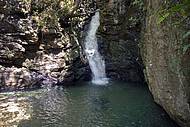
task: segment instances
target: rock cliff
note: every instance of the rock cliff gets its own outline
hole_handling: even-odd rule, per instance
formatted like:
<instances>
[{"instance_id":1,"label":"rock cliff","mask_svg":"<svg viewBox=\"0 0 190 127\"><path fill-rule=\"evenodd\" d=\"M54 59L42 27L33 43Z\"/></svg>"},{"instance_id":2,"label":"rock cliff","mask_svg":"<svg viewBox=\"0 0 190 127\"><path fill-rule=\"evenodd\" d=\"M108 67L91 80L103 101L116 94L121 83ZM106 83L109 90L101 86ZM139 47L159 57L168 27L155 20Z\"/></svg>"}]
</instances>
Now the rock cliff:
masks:
<instances>
[{"instance_id":1,"label":"rock cliff","mask_svg":"<svg viewBox=\"0 0 190 127\"><path fill-rule=\"evenodd\" d=\"M119 1L97 1L98 5L96 7L96 2L91 0L79 1L70 0L64 3L57 0L48 2L45 0L8 0L10 1L2 0L0 2L0 79L1 77L0 84L1 90L13 89L21 89L44 85L64 84L79 80L90 79L90 70L83 54L82 48L83 39L85 35L85 31L84 26L88 26L89 19L97 8L100 8L101 14L101 26L98 35L101 53L105 55L107 72L109 78L136 82L143 82L142 63L140 57L138 45L140 33L141 23L140 18L136 18L142 15L141 11L133 2L121 0ZM123 18L125 15L129 15L127 17Z\"/></svg>"},{"instance_id":2,"label":"rock cliff","mask_svg":"<svg viewBox=\"0 0 190 127\"><path fill-rule=\"evenodd\" d=\"M86 30L84 26L88 26L89 19L98 7L101 15L101 24L97 34L100 52L105 57L106 63L106 71L109 78L134 82L144 82L144 74L150 90L156 102L164 108L172 118L182 126L186 127L190 127L190 50L188 49L183 53L183 43L181 39L185 30L190 28L188 20L185 25L176 28L171 25L175 17L171 17L165 22L161 24L157 24L158 17L156 13L164 4L162 0L146 0L144 3L143 0L97 0L97 4L92 0L68 0L65 4L58 0L54 0L49 3L45 0L0 0L0 90L10 90L29 88L33 88L45 85L65 84L80 80L90 79L90 71L87 62L84 57L82 49L82 45ZM189 43L189 39L187 39L185 43ZM144 7L146 8L146 16L145 14Z\"/></svg>"},{"instance_id":3,"label":"rock cliff","mask_svg":"<svg viewBox=\"0 0 190 127\"><path fill-rule=\"evenodd\" d=\"M104 49L103 50L102 54L104 54L106 62L106 70L108 74L108 76L112 79L128 81L133 82L143 82L144 80L143 72L142 70L143 66L140 55L139 46L138 46L140 39L140 34L143 18L144 20L143 6L143 2L140 1L136 2L133 0L97 0L97 4L100 9L101 19L101 24L99 29L98 38L99 36L100 49Z\"/></svg>"},{"instance_id":4,"label":"rock cliff","mask_svg":"<svg viewBox=\"0 0 190 127\"><path fill-rule=\"evenodd\" d=\"M70 0L65 3L61 3L60 1L50 1L50 2L42 0L8 0L1 0L0 3L0 80L0 86L1 90L12 89L19 89L28 88L41 85L47 85L72 82L76 80L80 80L81 78L85 79L85 74L89 74L89 70L87 66L86 67L86 62L82 62L81 55L81 47L79 42L82 30L84 26L88 21L89 17L95 12L96 7L92 1L74 1Z\"/></svg>"},{"instance_id":5,"label":"rock cliff","mask_svg":"<svg viewBox=\"0 0 190 127\"><path fill-rule=\"evenodd\" d=\"M145 28L144 34L144 38L142 44L141 49L143 60L146 68L145 70L145 74L150 91L151 91L156 102L162 106L169 114L170 116L182 126L186 127L190 127L190 67L190 50L187 50L184 54L182 46L184 42L182 41L182 37L186 30L189 26L189 21L186 22L184 27L181 25L175 28L172 24L177 20L177 17L172 17L168 19L164 23L160 24L157 23L158 19L158 15L155 14L162 8L165 3L161 0L147 0L146 3L147 12ZM188 44L190 40L186 40Z\"/></svg>"}]
</instances>

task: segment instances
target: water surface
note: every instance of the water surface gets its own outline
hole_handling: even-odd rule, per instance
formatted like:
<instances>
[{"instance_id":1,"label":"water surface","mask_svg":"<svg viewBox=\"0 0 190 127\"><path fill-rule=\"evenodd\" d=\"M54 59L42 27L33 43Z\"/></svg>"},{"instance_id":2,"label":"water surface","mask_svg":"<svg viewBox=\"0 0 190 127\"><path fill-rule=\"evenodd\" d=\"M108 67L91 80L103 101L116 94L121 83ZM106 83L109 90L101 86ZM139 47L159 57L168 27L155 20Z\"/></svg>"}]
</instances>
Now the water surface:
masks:
<instances>
[{"instance_id":1,"label":"water surface","mask_svg":"<svg viewBox=\"0 0 190 127\"><path fill-rule=\"evenodd\" d=\"M46 89L42 89L35 91L4 94L0 94L0 126L12 127L16 126L21 127L178 127L159 106L154 103L151 95L146 87L139 84L133 84L127 83L115 82L105 86L101 86L93 85L90 83L79 83L75 86L65 88L61 87L57 87Z\"/></svg>"}]
</instances>

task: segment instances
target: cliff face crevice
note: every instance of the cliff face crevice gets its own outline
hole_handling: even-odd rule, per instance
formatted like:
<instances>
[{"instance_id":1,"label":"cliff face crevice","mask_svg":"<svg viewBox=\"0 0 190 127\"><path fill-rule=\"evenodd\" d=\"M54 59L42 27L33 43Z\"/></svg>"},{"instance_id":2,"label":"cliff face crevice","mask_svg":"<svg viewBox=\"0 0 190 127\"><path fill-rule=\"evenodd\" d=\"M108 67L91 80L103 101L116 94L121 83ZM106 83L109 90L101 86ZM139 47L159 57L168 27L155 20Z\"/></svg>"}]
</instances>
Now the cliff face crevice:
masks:
<instances>
[{"instance_id":1,"label":"cliff face crevice","mask_svg":"<svg viewBox=\"0 0 190 127\"><path fill-rule=\"evenodd\" d=\"M97 5L100 9L101 19L101 23L98 34L100 49L103 49L102 53L105 57L106 63L106 71L109 77L112 79L127 81L134 82L142 82L144 81L143 70L142 71L143 65L141 60L139 46L138 46L140 39L140 34L142 22L144 18L143 7L142 9L143 4L142 2L138 3L134 3L136 2L132 0L98 0Z\"/></svg>"},{"instance_id":2,"label":"cliff face crevice","mask_svg":"<svg viewBox=\"0 0 190 127\"><path fill-rule=\"evenodd\" d=\"M145 73L148 84L151 91L156 102L162 106L169 114L169 115L181 125L185 127L190 127L190 113L189 98L190 93L189 88L190 90L189 70L190 56L188 51L184 54L181 47L182 43L182 39L181 39L186 28L182 26L177 27L177 28L172 25L175 20L175 17L170 18L165 22L161 24L158 24L158 16L153 12L158 12L159 9L163 7L164 3L161 1L147 0L146 3L147 12L145 29L143 35L144 35L142 44L141 49L143 59L145 66Z\"/></svg>"}]
</instances>

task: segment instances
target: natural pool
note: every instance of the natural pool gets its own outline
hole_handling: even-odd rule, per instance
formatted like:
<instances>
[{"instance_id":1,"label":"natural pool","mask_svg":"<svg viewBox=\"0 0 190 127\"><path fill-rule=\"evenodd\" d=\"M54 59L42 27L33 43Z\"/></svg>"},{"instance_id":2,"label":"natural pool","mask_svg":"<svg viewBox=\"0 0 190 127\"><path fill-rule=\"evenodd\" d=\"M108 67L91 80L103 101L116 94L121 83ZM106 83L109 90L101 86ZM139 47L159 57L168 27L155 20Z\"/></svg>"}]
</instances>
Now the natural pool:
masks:
<instances>
[{"instance_id":1,"label":"natural pool","mask_svg":"<svg viewBox=\"0 0 190 127\"><path fill-rule=\"evenodd\" d=\"M146 86L143 86L139 84L135 84L118 82L113 82L106 86L98 86L90 83L87 82L83 83L79 83L74 86L63 88L65 87L60 87L46 88L34 91L11 93L0 93L0 126L11 127L77 127L178 127L159 106L154 103L153 99Z\"/></svg>"}]
</instances>

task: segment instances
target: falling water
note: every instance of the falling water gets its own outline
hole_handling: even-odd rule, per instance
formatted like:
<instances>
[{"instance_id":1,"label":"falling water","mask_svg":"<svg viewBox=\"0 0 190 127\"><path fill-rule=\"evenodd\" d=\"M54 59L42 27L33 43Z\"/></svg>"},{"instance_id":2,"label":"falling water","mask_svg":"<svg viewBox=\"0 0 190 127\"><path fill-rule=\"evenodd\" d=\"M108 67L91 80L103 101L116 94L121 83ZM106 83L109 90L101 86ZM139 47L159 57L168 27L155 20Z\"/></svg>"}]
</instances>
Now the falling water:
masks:
<instances>
[{"instance_id":1,"label":"falling water","mask_svg":"<svg viewBox=\"0 0 190 127\"><path fill-rule=\"evenodd\" d=\"M102 57L98 51L98 47L96 35L96 32L100 24L99 17L99 12L97 11L93 17L92 17L88 31L87 30L87 35L85 39L85 52L91 69L93 76L92 83L101 85L102 84L106 84L108 83L108 79L106 78L105 67L105 63Z\"/></svg>"}]
</instances>

